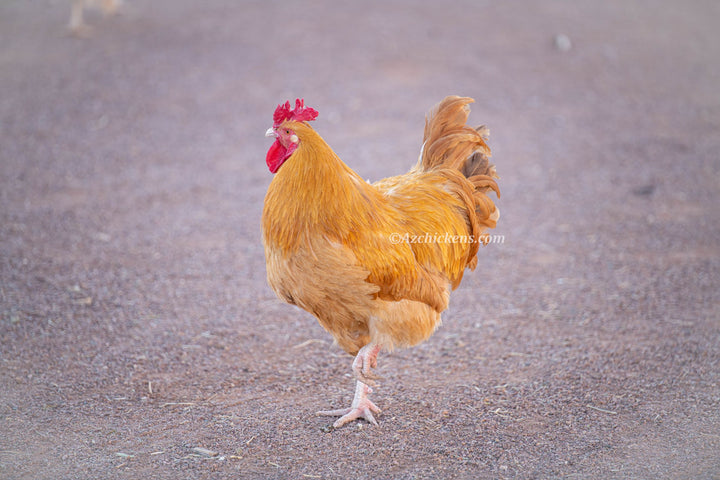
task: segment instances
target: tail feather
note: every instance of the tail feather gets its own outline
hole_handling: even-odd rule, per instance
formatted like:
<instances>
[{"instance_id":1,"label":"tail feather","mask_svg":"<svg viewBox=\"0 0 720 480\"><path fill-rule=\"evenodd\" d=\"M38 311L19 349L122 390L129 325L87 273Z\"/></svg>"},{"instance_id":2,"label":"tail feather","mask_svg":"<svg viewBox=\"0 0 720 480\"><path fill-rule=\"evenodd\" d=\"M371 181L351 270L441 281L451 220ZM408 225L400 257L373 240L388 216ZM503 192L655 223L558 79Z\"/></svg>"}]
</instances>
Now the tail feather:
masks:
<instances>
[{"instance_id":1,"label":"tail feather","mask_svg":"<svg viewBox=\"0 0 720 480\"><path fill-rule=\"evenodd\" d=\"M420 160L421 167L426 171L440 166L448 168L461 169L473 153L480 153L486 157L490 158L491 152L485 141L489 132L485 125L474 129L466 124L470 110L468 105L475 101L468 97L448 96L431 110L427 116L425 124L423 149ZM473 170L471 174L481 173Z\"/></svg>"},{"instance_id":2,"label":"tail feather","mask_svg":"<svg viewBox=\"0 0 720 480\"><path fill-rule=\"evenodd\" d=\"M432 109L426 118L423 147L418 164L418 169L425 171L437 169L449 169L458 171L465 179L461 194L468 207L468 220L471 231L481 242L486 243L482 231L488 228L495 228L500 212L487 194L492 190L500 198L500 191L495 179L499 178L494 165L489 162L491 151L486 142L489 137L489 129L483 125L474 129L466 124L470 110L469 104L475 101L470 97L448 96ZM475 247L468 266L473 269L477 262Z\"/></svg>"}]
</instances>

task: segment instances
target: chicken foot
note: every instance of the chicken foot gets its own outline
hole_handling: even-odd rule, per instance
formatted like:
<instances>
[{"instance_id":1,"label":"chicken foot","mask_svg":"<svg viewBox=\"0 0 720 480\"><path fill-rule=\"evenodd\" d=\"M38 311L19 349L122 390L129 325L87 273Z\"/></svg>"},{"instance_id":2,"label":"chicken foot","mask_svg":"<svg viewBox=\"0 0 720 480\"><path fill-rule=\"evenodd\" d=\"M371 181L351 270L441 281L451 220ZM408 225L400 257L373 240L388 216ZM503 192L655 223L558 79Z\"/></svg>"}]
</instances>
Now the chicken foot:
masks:
<instances>
[{"instance_id":1,"label":"chicken foot","mask_svg":"<svg viewBox=\"0 0 720 480\"><path fill-rule=\"evenodd\" d=\"M377 356L381 347L371 343L361 348L354 360L352 366L354 376L357 380L354 398L350 408L324 411L317 412L318 415L329 416L340 416L341 418L334 422L333 427L338 428L356 419L362 418L374 425L378 425L372 413L380 414L381 410L368 398L368 394L372 392L371 386L376 386L376 381L380 377L371 370L377 367Z\"/></svg>"},{"instance_id":2,"label":"chicken foot","mask_svg":"<svg viewBox=\"0 0 720 480\"><path fill-rule=\"evenodd\" d=\"M358 380L356 383L356 389L354 398L350 408L323 411L317 412L317 415L326 416L340 416L340 418L333 423L333 428L339 428L349 422L362 418L374 425L378 425L372 413L380 414L381 410L366 396L373 391L368 385Z\"/></svg>"}]
</instances>

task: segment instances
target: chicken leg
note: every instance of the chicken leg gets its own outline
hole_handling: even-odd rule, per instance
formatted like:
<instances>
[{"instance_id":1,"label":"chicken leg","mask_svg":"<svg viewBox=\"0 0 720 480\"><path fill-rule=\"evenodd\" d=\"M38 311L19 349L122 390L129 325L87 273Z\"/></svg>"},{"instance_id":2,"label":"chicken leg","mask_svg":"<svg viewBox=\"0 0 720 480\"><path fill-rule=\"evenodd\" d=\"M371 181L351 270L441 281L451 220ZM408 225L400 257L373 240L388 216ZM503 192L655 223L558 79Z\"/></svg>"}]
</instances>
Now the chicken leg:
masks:
<instances>
[{"instance_id":1,"label":"chicken leg","mask_svg":"<svg viewBox=\"0 0 720 480\"><path fill-rule=\"evenodd\" d=\"M368 398L368 394L372 392L370 385L375 385L375 380L379 378L371 369L377 367L377 356L380 349L380 345L368 344L359 351L353 363L353 373L357 380L355 394L351 407L342 409L323 411L318 412L317 415L328 416L340 416L340 418L334 422L333 428L338 428L356 419L362 418L374 425L378 425L372 413L380 414L381 410Z\"/></svg>"}]
</instances>

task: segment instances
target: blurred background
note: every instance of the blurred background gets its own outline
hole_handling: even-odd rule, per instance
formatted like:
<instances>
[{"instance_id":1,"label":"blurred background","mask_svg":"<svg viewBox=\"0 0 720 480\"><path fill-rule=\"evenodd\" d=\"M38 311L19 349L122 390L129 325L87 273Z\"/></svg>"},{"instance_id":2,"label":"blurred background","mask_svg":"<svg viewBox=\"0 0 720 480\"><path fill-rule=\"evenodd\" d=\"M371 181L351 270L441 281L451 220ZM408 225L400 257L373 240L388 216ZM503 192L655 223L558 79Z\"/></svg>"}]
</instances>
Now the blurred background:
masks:
<instances>
[{"instance_id":1,"label":"blurred background","mask_svg":"<svg viewBox=\"0 0 720 480\"><path fill-rule=\"evenodd\" d=\"M113 16L97 8L86 8L82 30L68 30L72 0L0 1L0 336L0 475L9 478L80 478L156 471L160 478L200 478L218 472L277 477L429 478L435 476L511 478L716 478L720 443L720 273L720 64L719 3L711 1L447 1L257 1L125 0ZM426 345L390 355L376 402L385 410L380 429L349 429L325 435L312 411L347 399L349 361L309 315L277 301L266 283L259 222L265 192L271 179L263 158L271 142L263 136L277 104L300 97L321 113L313 126L348 165L371 181L406 171L418 157L426 111L449 93L474 97L470 123L487 125L500 180L502 217L496 232L506 241L480 250L481 274L468 274L452 300L442 328ZM197 454L199 446L217 455Z\"/></svg>"}]
</instances>

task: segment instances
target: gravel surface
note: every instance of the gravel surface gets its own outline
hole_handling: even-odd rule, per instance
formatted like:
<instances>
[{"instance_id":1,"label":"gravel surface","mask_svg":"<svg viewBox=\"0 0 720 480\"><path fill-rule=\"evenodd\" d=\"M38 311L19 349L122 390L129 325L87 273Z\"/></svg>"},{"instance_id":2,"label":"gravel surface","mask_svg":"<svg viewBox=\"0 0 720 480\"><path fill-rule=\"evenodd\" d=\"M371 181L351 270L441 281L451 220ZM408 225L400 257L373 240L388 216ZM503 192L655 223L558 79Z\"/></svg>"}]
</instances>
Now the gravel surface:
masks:
<instances>
[{"instance_id":1,"label":"gravel surface","mask_svg":"<svg viewBox=\"0 0 720 480\"><path fill-rule=\"evenodd\" d=\"M83 40L66 34L70 0L4 1L0 5L0 476L4 479L188 478L303 478L418 479L431 478L720 479L720 153L720 8L715 1L566 1L332 2L127 0L119 16L86 15L94 35ZM449 93L475 97L471 122L486 123L501 180L503 217L496 231L505 241L480 249L480 265L454 293L442 327L424 345L378 357L382 382L372 398L383 411L378 428L360 421L328 434L329 421L313 412L351 402L350 361L309 314L278 301L266 283L259 222L264 194L271 179L263 158L271 142L263 136L277 103L300 96L321 113L314 126L350 167L371 181L407 170L419 152L425 111Z\"/></svg>"}]
</instances>

